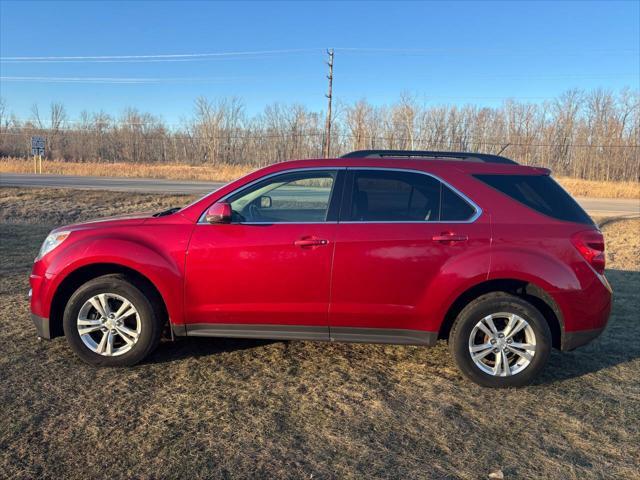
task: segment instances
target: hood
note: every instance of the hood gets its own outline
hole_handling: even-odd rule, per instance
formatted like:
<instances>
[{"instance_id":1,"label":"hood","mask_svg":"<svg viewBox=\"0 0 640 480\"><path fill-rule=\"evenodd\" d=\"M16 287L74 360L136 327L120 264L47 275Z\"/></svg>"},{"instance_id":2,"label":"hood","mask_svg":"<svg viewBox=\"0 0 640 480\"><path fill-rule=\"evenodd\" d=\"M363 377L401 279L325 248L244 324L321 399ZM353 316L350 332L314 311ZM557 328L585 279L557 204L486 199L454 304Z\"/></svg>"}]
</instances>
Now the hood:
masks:
<instances>
[{"instance_id":1,"label":"hood","mask_svg":"<svg viewBox=\"0 0 640 480\"><path fill-rule=\"evenodd\" d=\"M59 231L72 230L70 231L78 230L93 229L107 227L134 226L143 224L150 218L152 218L155 212L147 212L145 213L137 213L115 216L107 217L85 221L59 227L53 230L53 232Z\"/></svg>"}]
</instances>

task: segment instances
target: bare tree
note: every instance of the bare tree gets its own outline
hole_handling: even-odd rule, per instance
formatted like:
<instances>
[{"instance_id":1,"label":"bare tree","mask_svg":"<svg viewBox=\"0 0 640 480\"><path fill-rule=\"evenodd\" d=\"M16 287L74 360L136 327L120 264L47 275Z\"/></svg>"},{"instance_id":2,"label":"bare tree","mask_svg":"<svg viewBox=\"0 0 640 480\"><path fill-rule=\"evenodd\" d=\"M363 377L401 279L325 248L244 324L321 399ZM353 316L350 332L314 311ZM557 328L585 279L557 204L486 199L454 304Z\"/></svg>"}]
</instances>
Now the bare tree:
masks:
<instances>
[{"instance_id":1,"label":"bare tree","mask_svg":"<svg viewBox=\"0 0 640 480\"><path fill-rule=\"evenodd\" d=\"M45 128L40 116L39 109L37 103L34 103L31 108L32 119L35 124L36 124L38 128L43 129Z\"/></svg>"},{"instance_id":2,"label":"bare tree","mask_svg":"<svg viewBox=\"0 0 640 480\"><path fill-rule=\"evenodd\" d=\"M420 105L412 95L402 94L394 104L377 106L362 100L349 104L338 103L331 130L332 154L338 155L355 149L401 149L464 150L497 153L506 148L507 155L522 163L549 167L557 174L593 179L627 180L638 181L640 172L640 92L627 88L617 93L601 89L584 92L575 89L566 92L553 101L532 103L508 100L498 107L480 107L476 105ZM6 101L0 101L0 156L29 156L29 136L44 135L47 140L49 158L61 161L156 162L215 165L233 163L259 166L291 158L319 158L323 153L324 116L299 104L270 104L258 115L247 116L243 101L236 97L215 99L196 98L192 115L181 127L170 129L160 118L133 108L126 109L118 119L103 112L82 112L77 121L69 121L64 106L59 103L51 103L48 120L43 119L37 104L33 105L30 118L22 122L7 112Z\"/></svg>"},{"instance_id":3,"label":"bare tree","mask_svg":"<svg viewBox=\"0 0 640 480\"><path fill-rule=\"evenodd\" d=\"M352 150L361 150L369 148L370 144L369 139L371 135L372 120L373 108L364 100L360 100L350 107L346 107L346 127L351 137Z\"/></svg>"}]
</instances>

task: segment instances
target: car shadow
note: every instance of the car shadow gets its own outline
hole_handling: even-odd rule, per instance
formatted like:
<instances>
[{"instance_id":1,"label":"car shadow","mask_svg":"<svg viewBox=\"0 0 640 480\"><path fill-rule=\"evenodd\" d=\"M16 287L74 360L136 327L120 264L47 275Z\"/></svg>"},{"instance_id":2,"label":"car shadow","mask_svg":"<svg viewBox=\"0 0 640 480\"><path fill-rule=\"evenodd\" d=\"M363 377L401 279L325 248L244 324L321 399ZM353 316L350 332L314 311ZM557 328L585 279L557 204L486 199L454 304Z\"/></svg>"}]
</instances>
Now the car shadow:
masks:
<instances>
[{"instance_id":1,"label":"car shadow","mask_svg":"<svg viewBox=\"0 0 640 480\"><path fill-rule=\"evenodd\" d=\"M640 271L607 270L606 275L612 286L614 293L614 302L612 312L607 327L600 337L590 343L571 352L563 352L553 351L548 364L540 377L533 384L545 384L559 382L593 373L633 361L640 358L640 346L637 341L640 335Z\"/></svg>"},{"instance_id":2,"label":"car shadow","mask_svg":"<svg viewBox=\"0 0 640 480\"><path fill-rule=\"evenodd\" d=\"M608 326L600 337L589 344L570 352L553 351L548 364L542 374L533 384L537 385L559 382L593 373L640 358L640 344L636 343L640 335L640 322L638 315L640 308L640 271L607 270L607 275L614 289L614 305ZM192 337L181 337L175 342L163 341L156 350L144 363L169 363L185 359L257 348L283 341L274 340Z\"/></svg>"},{"instance_id":3,"label":"car shadow","mask_svg":"<svg viewBox=\"0 0 640 480\"><path fill-rule=\"evenodd\" d=\"M252 339L218 338L197 337L180 337L175 341L162 341L154 353L142 362L151 364L168 363L181 360L188 358L195 358L223 353L240 351L250 349L257 348L278 342L280 340Z\"/></svg>"}]
</instances>

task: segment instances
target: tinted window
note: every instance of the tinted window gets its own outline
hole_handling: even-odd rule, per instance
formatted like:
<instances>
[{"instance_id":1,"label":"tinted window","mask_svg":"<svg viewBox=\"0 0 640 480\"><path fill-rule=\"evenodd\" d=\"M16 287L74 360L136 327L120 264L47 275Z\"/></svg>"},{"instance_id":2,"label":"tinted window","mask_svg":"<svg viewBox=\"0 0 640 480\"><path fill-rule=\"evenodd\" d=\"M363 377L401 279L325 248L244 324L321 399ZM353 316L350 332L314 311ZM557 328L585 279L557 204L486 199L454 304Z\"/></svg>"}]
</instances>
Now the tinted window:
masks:
<instances>
[{"instance_id":1,"label":"tinted window","mask_svg":"<svg viewBox=\"0 0 640 480\"><path fill-rule=\"evenodd\" d=\"M337 173L333 171L319 171L315 172L296 172L276 176L259 183L232 196L228 200L231 204L233 212L233 221L238 222L263 222L268 223L291 222L322 222L326 220L332 189Z\"/></svg>"},{"instance_id":2,"label":"tinted window","mask_svg":"<svg viewBox=\"0 0 640 480\"><path fill-rule=\"evenodd\" d=\"M441 221L464 221L470 219L475 213L475 208L445 185L442 185L441 208Z\"/></svg>"},{"instance_id":3,"label":"tinted window","mask_svg":"<svg viewBox=\"0 0 640 480\"><path fill-rule=\"evenodd\" d=\"M550 176L544 175L474 175L478 179L530 208L548 216L561 220L580 223L593 224L592 220L570 195L561 188Z\"/></svg>"},{"instance_id":4,"label":"tinted window","mask_svg":"<svg viewBox=\"0 0 640 480\"><path fill-rule=\"evenodd\" d=\"M347 213L342 215L342 220L357 221L391 221L395 222L410 221L450 221L467 220L473 216L475 209L435 178L423 174L398 171L383 170L379 171L354 171L350 202L347 205Z\"/></svg>"}]
</instances>

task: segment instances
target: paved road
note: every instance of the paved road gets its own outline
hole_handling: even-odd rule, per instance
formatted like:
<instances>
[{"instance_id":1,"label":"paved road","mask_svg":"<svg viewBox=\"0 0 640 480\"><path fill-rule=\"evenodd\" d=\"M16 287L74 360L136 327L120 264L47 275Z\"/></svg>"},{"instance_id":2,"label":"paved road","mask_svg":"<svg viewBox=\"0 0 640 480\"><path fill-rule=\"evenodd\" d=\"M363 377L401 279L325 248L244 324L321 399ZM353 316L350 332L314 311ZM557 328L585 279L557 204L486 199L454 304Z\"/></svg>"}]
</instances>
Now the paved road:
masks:
<instances>
[{"instance_id":1,"label":"paved road","mask_svg":"<svg viewBox=\"0 0 640 480\"><path fill-rule=\"evenodd\" d=\"M210 182L124 178L76 176L19 174L0 174L0 186L31 187L49 187L104 190L149 193L162 193L203 195L222 186L221 182ZM640 199L614 199L576 198L589 214L595 216L607 216L640 215Z\"/></svg>"},{"instance_id":2,"label":"paved road","mask_svg":"<svg viewBox=\"0 0 640 480\"><path fill-rule=\"evenodd\" d=\"M203 195L216 189L225 184L218 182L181 181L174 180L104 177L53 175L13 174L1 173L0 178L0 186L33 187L49 187L118 191L148 193L191 194Z\"/></svg>"},{"instance_id":3,"label":"paved road","mask_svg":"<svg viewBox=\"0 0 640 480\"><path fill-rule=\"evenodd\" d=\"M609 199L589 198L577 197L576 199L580 204L590 215L595 217L624 216L636 216L640 215L640 199Z\"/></svg>"}]
</instances>

